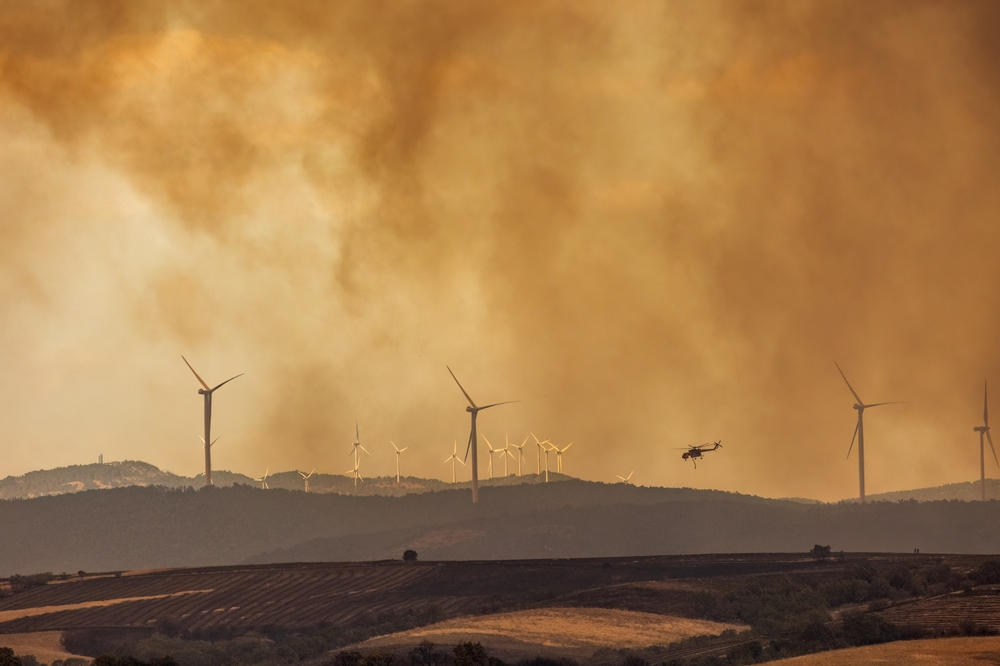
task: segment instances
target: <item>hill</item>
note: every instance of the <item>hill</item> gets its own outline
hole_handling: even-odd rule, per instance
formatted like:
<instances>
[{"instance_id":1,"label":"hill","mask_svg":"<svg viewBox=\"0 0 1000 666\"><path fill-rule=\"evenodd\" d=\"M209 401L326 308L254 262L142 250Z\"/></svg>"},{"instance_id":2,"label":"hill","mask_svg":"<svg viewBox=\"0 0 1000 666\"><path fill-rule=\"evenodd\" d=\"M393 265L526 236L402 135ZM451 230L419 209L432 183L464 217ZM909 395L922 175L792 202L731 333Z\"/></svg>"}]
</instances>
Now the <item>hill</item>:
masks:
<instances>
[{"instance_id":1,"label":"hill","mask_svg":"<svg viewBox=\"0 0 1000 666\"><path fill-rule=\"evenodd\" d=\"M399 557L404 549L413 548L424 557L444 560L561 557L600 557L722 552L805 552L818 543L849 551L986 553L1000 551L1000 534L988 527L1000 521L1000 502L956 502L811 505L715 491L640 487L569 480L558 483L483 488L479 505L472 505L465 490L434 491L397 497L365 497L262 489L240 485L202 490L130 487L0 502L0 575L46 571L92 571L237 564L247 562L352 561Z\"/></svg>"},{"instance_id":2,"label":"hill","mask_svg":"<svg viewBox=\"0 0 1000 666\"><path fill-rule=\"evenodd\" d=\"M164 471L149 463L125 460L126 461L78 465L30 472L20 476L9 476L0 480L0 499L26 499L92 490L132 486L200 489L204 486L204 475L188 477ZM367 496L374 495L395 496L455 488L469 488L470 482L450 483L438 480L403 476L397 484L395 477L380 477L366 478L356 484L351 476L316 473L309 480L309 491L315 493L331 493ZM298 471L275 472L266 479L270 489L304 490L304 482ZM213 482L218 487L228 487L235 484L258 485L252 477L224 470L213 470ZM543 482L541 474L480 480L483 486L499 486ZM552 473L549 480L556 481L571 478L561 474Z\"/></svg>"},{"instance_id":3,"label":"hill","mask_svg":"<svg viewBox=\"0 0 1000 666\"><path fill-rule=\"evenodd\" d=\"M953 483L940 486L867 495L866 500L874 502L893 502L914 500L921 502L948 500L973 501L980 501L981 495L980 481ZM992 479L986 478L986 494L987 500L995 500L1000 499L1000 479ZM857 502L857 498L844 501Z\"/></svg>"}]
</instances>

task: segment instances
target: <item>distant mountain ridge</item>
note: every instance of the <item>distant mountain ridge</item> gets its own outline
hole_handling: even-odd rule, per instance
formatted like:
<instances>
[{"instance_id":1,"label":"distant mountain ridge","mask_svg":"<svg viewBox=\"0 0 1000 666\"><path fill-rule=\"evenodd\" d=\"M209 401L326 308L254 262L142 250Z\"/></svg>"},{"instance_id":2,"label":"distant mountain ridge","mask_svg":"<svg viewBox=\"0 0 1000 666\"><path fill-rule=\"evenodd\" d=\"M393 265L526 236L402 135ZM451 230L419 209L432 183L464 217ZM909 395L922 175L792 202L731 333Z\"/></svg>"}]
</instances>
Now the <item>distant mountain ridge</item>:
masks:
<instances>
[{"instance_id":1,"label":"distant mountain ridge","mask_svg":"<svg viewBox=\"0 0 1000 666\"><path fill-rule=\"evenodd\" d=\"M127 487L131 486L199 489L204 486L204 476L186 477L162 470L151 464L140 461L125 461L85 464L29 472L21 476L9 476L0 480L0 499L27 499L85 491ZM309 492L358 495L401 496L407 494L468 487L470 482L449 483L435 479L404 476L397 485L395 477L366 478L355 485L352 476L316 473L309 480ZM267 485L273 489L304 490L304 483L300 474L295 470L276 473L267 477ZM238 484L260 486L259 482L248 476L224 470L213 470L213 483L219 487L229 487ZM482 486L498 486L542 482L542 475L532 474L519 477L512 476L480 480ZM572 478L561 474L550 473L550 480L557 481Z\"/></svg>"}]
</instances>

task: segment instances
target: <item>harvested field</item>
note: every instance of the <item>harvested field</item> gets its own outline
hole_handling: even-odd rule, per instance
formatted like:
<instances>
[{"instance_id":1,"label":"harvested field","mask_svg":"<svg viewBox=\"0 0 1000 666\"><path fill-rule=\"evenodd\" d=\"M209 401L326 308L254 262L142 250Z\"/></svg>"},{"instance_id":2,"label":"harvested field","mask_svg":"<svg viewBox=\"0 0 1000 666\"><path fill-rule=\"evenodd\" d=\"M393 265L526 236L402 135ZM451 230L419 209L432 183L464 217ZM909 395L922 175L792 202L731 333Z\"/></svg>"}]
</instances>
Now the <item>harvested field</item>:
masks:
<instances>
[{"instance_id":1,"label":"harvested field","mask_svg":"<svg viewBox=\"0 0 1000 666\"><path fill-rule=\"evenodd\" d=\"M444 646L452 646L463 641L479 641L493 654L506 659L549 653L563 656L588 657L599 648L643 648L656 645L665 646L682 639L702 635L717 635L728 629L742 632L750 627L639 612L589 608L547 608L543 609L455 619L417 629L372 639L356 646L360 650L408 651L425 640Z\"/></svg>"},{"instance_id":2,"label":"harvested field","mask_svg":"<svg viewBox=\"0 0 1000 666\"><path fill-rule=\"evenodd\" d=\"M858 664L869 666L983 666L1000 663L1000 637L970 637L906 641L826 652L769 662L775 666L854 666Z\"/></svg>"},{"instance_id":3,"label":"harvested field","mask_svg":"<svg viewBox=\"0 0 1000 666\"><path fill-rule=\"evenodd\" d=\"M0 634L92 628L127 628L150 627L165 619L182 629L202 629L224 626L242 630L271 625L295 629L327 623L342 624L360 616L391 612L402 613L434 607L449 616L537 606L603 606L595 589L649 581L702 579L706 577L835 570L836 564L820 564L798 555L727 555L597 559L593 560L542 560L491 562L387 562L327 564L297 564L128 572L123 576L105 575L77 577L51 583L0 599ZM682 616L689 591L682 589L660 589L639 608L629 606L633 594L614 600L613 607ZM582 601L560 604L560 598L589 590ZM36 610L18 615L10 611ZM100 606L91 602L114 602Z\"/></svg>"},{"instance_id":4,"label":"harvested field","mask_svg":"<svg viewBox=\"0 0 1000 666\"><path fill-rule=\"evenodd\" d=\"M1000 593L994 590L980 592L960 593L920 600L891 607L880 613L885 619L896 624L917 626L932 630L948 630L953 629L963 622L973 622L977 625L1000 628Z\"/></svg>"},{"instance_id":5,"label":"harvested field","mask_svg":"<svg viewBox=\"0 0 1000 666\"><path fill-rule=\"evenodd\" d=\"M67 652L64 648L61 641L61 632L36 632L38 633L14 634L0 635L0 647L8 647L13 649L16 656L33 655L42 663L51 663L56 660L64 660L72 658L80 658L85 659L89 662L89 658Z\"/></svg>"}]
</instances>

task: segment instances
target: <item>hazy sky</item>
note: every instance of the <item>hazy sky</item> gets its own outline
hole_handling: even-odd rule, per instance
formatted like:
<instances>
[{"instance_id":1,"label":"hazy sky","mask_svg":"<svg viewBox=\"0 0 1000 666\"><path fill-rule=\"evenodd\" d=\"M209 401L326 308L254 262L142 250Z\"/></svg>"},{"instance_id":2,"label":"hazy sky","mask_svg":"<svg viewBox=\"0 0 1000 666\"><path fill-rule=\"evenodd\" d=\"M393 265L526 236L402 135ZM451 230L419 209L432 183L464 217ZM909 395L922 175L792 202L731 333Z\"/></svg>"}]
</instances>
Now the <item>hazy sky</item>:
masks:
<instances>
[{"instance_id":1,"label":"hazy sky","mask_svg":"<svg viewBox=\"0 0 1000 666\"><path fill-rule=\"evenodd\" d=\"M404 447L403 473L448 478L443 459L469 436L464 400L444 368L449 363L477 401L522 400L481 414L481 429L493 442L535 434L566 445L566 473L606 482L634 468L636 482L839 499L857 493L857 459L845 460L856 416L834 358L866 401L910 400L866 414L868 493L976 479L983 379L1000 384L1000 7L996 2L709 2L474 2L136 2L11 0L0 5L0 400L0 476L96 459L140 459L186 475L201 471L201 399L182 352L211 384L245 371L215 396L215 467L248 473L291 469L348 470L355 418L372 456L363 463L368 474L391 473L391 440ZM718 439L725 448L694 470L674 448Z\"/></svg>"}]
</instances>

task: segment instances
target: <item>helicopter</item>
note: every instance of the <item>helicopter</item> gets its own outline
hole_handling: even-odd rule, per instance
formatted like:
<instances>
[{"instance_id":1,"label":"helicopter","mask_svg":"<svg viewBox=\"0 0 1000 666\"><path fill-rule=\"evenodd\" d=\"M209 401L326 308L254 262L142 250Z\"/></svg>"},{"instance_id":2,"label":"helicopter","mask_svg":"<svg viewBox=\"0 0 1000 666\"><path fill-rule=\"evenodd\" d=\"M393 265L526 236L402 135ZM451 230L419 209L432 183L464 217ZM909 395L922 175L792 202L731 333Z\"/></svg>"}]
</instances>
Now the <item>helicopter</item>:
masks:
<instances>
[{"instance_id":1,"label":"helicopter","mask_svg":"<svg viewBox=\"0 0 1000 666\"><path fill-rule=\"evenodd\" d=\"M697 466L697 459L702 458L704 452L714 451L722 447L721 440L715 442L712 444L707 443L695 446L688 446L677 450L686 450L682 455L682 459L686 460L691 459L696 470Z\"/></svg>"}]
</instances>

